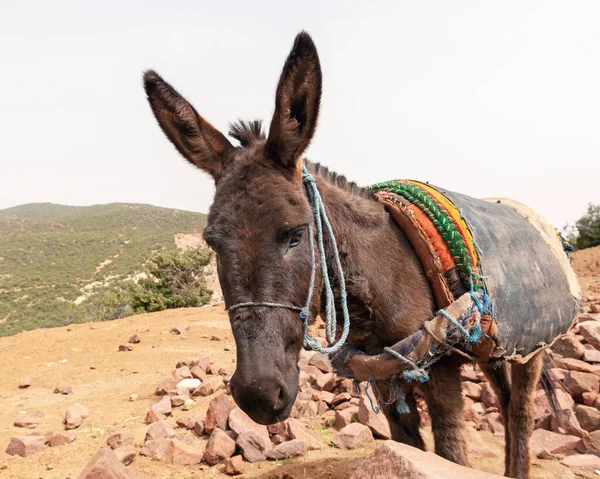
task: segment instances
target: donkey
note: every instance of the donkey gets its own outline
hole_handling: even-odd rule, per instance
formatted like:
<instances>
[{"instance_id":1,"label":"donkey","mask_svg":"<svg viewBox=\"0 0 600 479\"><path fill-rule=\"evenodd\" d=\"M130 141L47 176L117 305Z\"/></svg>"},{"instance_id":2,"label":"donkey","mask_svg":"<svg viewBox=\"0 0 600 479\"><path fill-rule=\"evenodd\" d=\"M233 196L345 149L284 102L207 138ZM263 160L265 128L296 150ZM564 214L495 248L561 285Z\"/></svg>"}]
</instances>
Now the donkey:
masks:
<instances>
[{"instance_id":1,"label":"donkey","mask_svg":"<svg viewBox=\"0 0 600 479\"><path fill-rule=\"evenodd\" d=\"M372 355L417 331L424 322L432 318L436 308L428 281L407 237L382 206L369 193L322 166L302 158L316 130L322 89L322 75L316 48L309 34L301 32L296 38L281 74L276 92L275 109L267 135L258 121L233 123L229 135L240 143L236 147L206 120L176 90L152 70L144 73L144 87L152 110L162 130L186 160L212 176L217 187L203 237L216 254L219 278L227 308L238 305L228 313L237 348L237 367L230 384L234 401L256 422L269 425L288 418L298 392L299 372L297 367L305 330L296 310L285 307L267 307L264 302L303 306L307 298L311 319L323 313L325 307L319 267L310 290L313 255L310 238L314 217L303 182L303 167L312 173L334 231L345 278L351 325L347 342ZM524 479L529 477L529 438L533 429L533 396L542 371L542 354L538 354L526 363L498 367L482 366L497 395L506 426L505 475ZM468 465L460 374L461 356L446 356L432 366L429 381L420 385L430 413L436 454L459 464ZM373 383L376 394L383 399L381 407L390 424L394 440L425 449L419 429L420 420L409 384L392 379ZM404 389L410 413L399 414L389 392ZM340 319L339 307L340 277L330 274ZM326 261L333 272L332 241L325 239Z\"/></svg>"}]
</instances>

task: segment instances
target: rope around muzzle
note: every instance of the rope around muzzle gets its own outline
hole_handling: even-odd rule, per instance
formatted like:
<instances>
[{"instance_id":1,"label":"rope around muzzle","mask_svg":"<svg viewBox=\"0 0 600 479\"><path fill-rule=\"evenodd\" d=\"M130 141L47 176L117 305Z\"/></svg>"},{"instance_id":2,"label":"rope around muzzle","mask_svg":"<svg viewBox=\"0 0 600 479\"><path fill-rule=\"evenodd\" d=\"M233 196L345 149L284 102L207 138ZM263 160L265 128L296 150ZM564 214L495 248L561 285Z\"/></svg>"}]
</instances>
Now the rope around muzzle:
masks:
<instances>
[{"instance_id":1,"label":"rope around muzzle","mask_svg":"<svg viewBox=\"0 0 600 479\"><path fill-rule=\"evenodd\" d=\"M307 191L308 199L313 211L315 220L317 242L320 258L323 288L323 294L325 298L325 318L327 347L323 347L320 342L313 338L308 332L310 316L310 307L315 286L316 271L317 265L312 223L308 225L309 245L311 252L311 276L306 303L303 307L281 303L267 301L238 303L228 308L230 312L240 308L249 307L260 307L281 308L298 311L304 327L304 347L327 354L336 352L346 341L349 333L350 321L347 303L347 293L345 280L336 239L325 209L324 203L316 185L314 177L303 166L302 179ZM328 236L334 259L334 272L339 283L341 305L343 318L343 330L339 339L335 341L337 320L335 298L331 284L326 258L324 239L325 232Z\"/></svg>"}]
</instances>

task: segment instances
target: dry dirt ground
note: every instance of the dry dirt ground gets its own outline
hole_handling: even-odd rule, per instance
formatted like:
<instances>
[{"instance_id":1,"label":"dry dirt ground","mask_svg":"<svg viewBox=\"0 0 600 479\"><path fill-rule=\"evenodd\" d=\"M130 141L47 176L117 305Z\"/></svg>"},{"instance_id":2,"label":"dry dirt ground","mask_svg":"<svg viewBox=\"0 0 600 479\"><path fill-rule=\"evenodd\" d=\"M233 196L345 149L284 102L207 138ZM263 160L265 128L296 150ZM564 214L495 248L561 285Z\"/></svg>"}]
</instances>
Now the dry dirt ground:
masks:
<instances>
[{"instance_id":1,"label":"dry dirt ground","mask_svg":"<svg viewBox=\"0 0 600 479\"><path fill-rule=\"evenodd\" d=\"M0 339L1 374L0 379L0 478L38 479L75 479L91 457L103 446L111 430L125 427L134 433L138 444L142 444L147 426L144 422L144 415L156 401L155 387L163 379L170 376L175 365L180 359L210 355L217 364L232 373L235 367L235 346L223 307L214 307L177 310L138 316L110 322L74 325L69 327L32 331ZM76 400L90 408L90 414L77 431L77 439L69 445L49 449L26 458L8 456L3 452L12 437L28 432L12 425L23 411L39 410L46 414L38 428L61 430L63 417L68 406ZM321 478L339 479L349 477L360 460L369 454L373 447L347 452L326 446L322 451L310 451L307 457L288 461L248 464L244 477ZM147 478L198 478L225 477L220 466L206 470L198 466L174 466L138 456L131 466ZM600 247L577 253L573 261L585 288L593 294L600 292ZM503 438L495 437L488 432L477 432L479 436L495 456L471 454L472 467L483 471L499 473L503 471ZM573 478L572 472L555 461L533 459L533 478ZM55 383L62 378L73 385L73 395L66 396L52 393ZM117 347L137 332L141 338L141 343L133 346L132 352L119 352ZM181 336L170 333L171 327L178 323L188 323L191 327L187 335ZM18 389L19 378L30 375L33 384L27 389ZM198 399L195 409L204 412L211 397ZM316 426L326 440L332 434L332 430ZM194 443L202 448L204 440L193 436ZM130 403L129 396L133 393L140 395L138 400ZM223 341L212 341L208 338L214 334L220 336ZM189 413L174 409L175 418ZM430 451L432 436L425 430Z\"/></svg>"}]
</instances>

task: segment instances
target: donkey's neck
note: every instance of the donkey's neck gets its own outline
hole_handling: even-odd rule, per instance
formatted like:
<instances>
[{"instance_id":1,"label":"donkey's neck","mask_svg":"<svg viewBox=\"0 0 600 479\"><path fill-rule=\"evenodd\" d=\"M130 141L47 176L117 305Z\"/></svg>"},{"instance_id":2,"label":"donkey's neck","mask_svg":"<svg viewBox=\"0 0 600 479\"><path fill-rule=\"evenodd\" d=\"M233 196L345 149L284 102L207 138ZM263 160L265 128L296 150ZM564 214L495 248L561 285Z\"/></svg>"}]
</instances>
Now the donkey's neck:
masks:
<instances>
[{"instance_id":1,"label":"donkey's neck","mask_svg":"<svg viewBox=\"0 0 600 479\"><path fill-rule=\"evenodd\" d=\"M434 303L430 288L419 261L407 238L381 204L364 193L356 193L356 187L345 190L335 185L326 177L317 177L317 183L336 237L346 281L351 322L350 342L369 352L380 350L382 346L392 344L417 330L424 321L433 317ZM333 256L328 258L329 267L333 262Z\"/></svg>"}]
</instances>

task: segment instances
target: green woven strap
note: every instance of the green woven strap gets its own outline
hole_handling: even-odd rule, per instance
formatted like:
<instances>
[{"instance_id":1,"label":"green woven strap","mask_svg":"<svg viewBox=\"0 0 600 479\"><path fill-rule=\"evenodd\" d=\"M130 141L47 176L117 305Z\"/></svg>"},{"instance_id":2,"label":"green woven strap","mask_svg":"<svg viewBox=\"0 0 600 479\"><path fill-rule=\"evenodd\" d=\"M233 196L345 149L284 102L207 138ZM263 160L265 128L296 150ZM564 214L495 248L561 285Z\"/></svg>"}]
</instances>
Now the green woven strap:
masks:
<instances>
[{"instance_id":1,"label":"green woven strap","mask_svg":"<svg viewBox=\"0 0 600 479\"><path fill-rule=\"evenodd\" d=\"M429 218L442 236L448 247L455 261L459 275L464 285L475 292L481 288L479 281L472 282L474 267L465 240L448 214L442 206L429 194L417 186L409 183L403 183L395 181L376 183L368 188L373 191L389 191L405 198L424 212Z\"/></svg>"}]
</instances>

